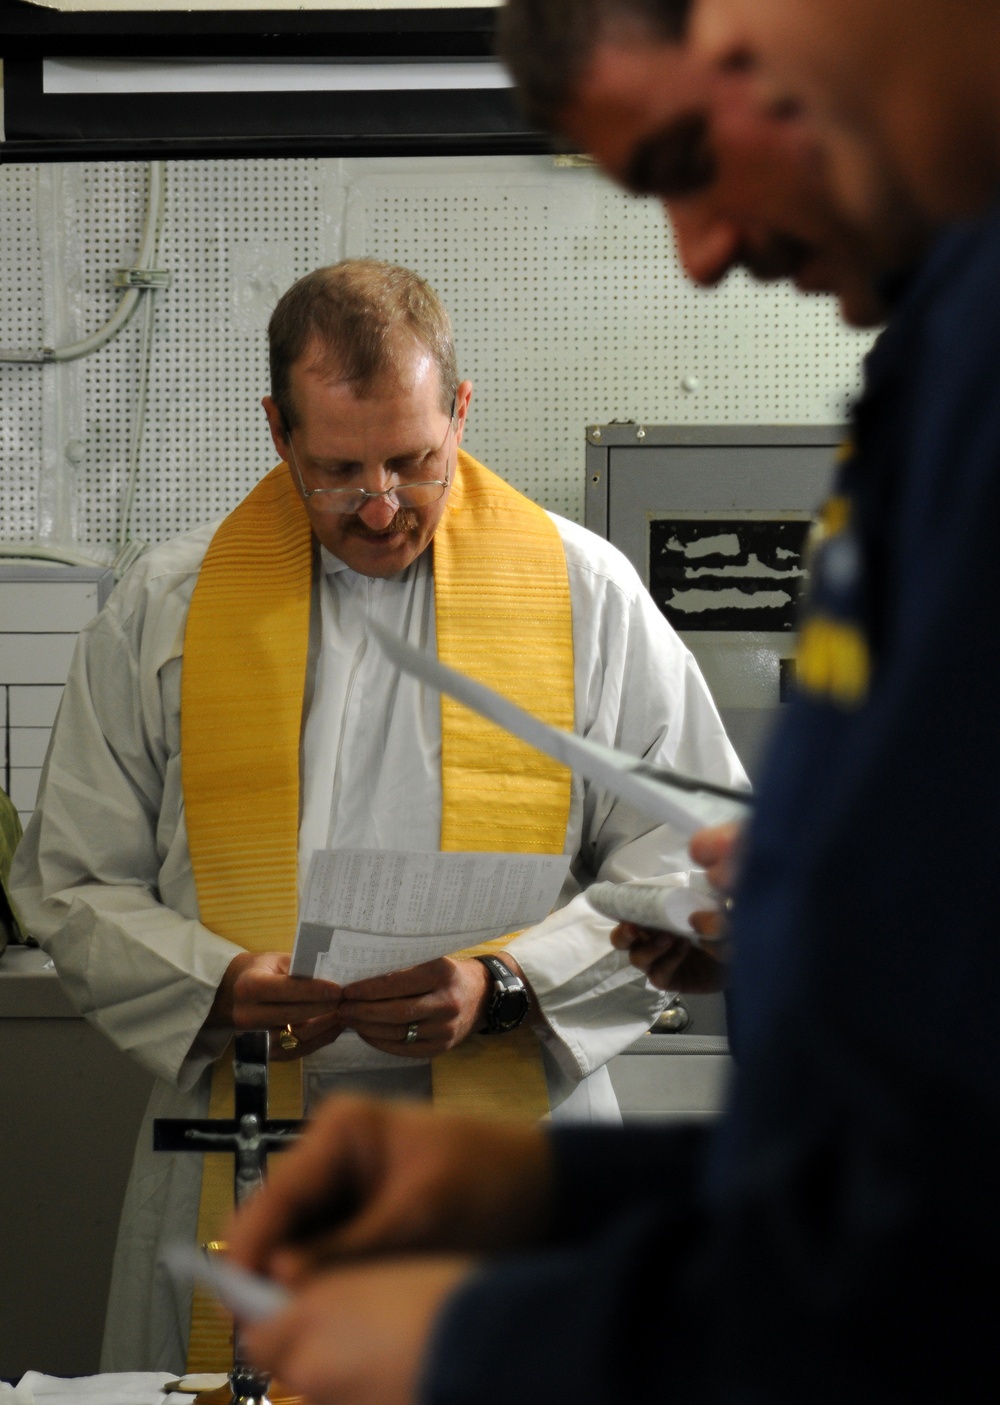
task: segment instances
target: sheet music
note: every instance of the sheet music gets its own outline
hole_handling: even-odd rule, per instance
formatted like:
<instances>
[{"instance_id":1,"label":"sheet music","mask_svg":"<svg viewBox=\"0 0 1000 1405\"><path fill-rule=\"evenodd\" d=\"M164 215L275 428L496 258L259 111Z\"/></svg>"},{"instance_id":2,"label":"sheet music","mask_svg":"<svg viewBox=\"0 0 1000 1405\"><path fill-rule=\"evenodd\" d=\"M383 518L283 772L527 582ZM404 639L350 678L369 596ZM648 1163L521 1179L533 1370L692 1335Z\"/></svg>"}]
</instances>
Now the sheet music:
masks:
<instances>
[{"instance_id":1,"label":"sheet music","mask_svg":"<svg viewBox=\"0 0 1000 1405\"><path fill-rule=\"evenodd\" d=\"M316 851L312 855L291 966L292 975L317 976L343 984L417 964L538 923L552 911L568 871L569 856L492 853L425 853L361 850Z\"/></svg>"}]
</instances>

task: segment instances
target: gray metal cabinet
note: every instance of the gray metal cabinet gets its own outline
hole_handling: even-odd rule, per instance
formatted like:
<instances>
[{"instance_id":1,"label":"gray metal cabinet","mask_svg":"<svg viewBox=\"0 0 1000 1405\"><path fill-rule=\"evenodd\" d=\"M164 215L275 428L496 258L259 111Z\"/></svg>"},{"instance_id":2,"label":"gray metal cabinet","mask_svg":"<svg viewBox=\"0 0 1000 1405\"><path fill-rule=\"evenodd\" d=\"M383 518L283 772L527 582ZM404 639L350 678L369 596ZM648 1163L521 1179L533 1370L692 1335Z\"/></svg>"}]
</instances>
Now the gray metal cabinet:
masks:
<instances>
[{"instance_id":1,"label":"gray metal cabinet","mask_svg":"<svg viewBox=\"0 0 1000 1405\"><path fill-rule=\"evenodd\" d=\"M689 427L613 424L590 426L586 444L586 525L622 549L699 663L737 751L752 777L792 671L796 609L808 572L805 549L814 514L829 488L836 448L845 434L841 426Z\"/></svg>"}]
</instances>

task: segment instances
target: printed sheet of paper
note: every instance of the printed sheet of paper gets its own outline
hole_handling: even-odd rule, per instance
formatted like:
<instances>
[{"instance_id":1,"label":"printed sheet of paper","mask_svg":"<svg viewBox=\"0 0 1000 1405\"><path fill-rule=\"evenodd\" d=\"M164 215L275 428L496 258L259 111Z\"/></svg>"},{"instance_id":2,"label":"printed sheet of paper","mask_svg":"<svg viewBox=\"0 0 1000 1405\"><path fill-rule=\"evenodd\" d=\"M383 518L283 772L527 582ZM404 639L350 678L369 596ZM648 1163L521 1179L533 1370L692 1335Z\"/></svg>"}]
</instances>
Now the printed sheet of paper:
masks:
<instances>
[{"instance_id":1,"label":"printed sheet of paper","mask_svg":"<svg viewBox=\"0 0 1000 1405\"><path fill-rule=\"evenodd\" d=\"M662 768L648 766L641 759L548 724L482 684L441 663L438 659L414 647L371 619L367 625L385 653L397 666L498 724L507 731L635 807L641 813L675 828L688 838L704 827L745 818L754 801L750 793L671 773Z\"/></svg>"},{"instance_id":2,"label":"printed sheet of paper","mask_svg":"<svg viewBox=\"0 0 1000 1405\"><path fill-rule=\"evenodd\" d=\"M425 853L358 850L316 851L312 856L291 965L292 975L317 976L343 984L414 965L524 928L542 920L553 908L568 872L568 856L491 853Z\"/></svg>"}]
</instances>

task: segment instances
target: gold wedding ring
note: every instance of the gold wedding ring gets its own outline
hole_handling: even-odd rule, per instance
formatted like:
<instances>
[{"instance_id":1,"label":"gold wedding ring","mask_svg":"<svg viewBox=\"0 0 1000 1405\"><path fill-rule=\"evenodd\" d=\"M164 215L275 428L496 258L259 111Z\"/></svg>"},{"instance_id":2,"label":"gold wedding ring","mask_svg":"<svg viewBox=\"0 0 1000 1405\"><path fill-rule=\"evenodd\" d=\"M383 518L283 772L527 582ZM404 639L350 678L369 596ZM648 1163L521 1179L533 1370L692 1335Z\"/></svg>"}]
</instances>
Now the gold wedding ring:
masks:
<instances>
[{"instance_id":1,"label":"gold wedding ring","mask_svg":"<svg viewBox=\"0 0 1000 1405\"><path fill-rule=\"evenodd\" d=\"M290 1022L281 1031L278 1037L278 1042L281 1049L287 1052L292 1052L298 1048L300 1043L299 1039L294 1033Z\"/></svg>"}]
</instances>

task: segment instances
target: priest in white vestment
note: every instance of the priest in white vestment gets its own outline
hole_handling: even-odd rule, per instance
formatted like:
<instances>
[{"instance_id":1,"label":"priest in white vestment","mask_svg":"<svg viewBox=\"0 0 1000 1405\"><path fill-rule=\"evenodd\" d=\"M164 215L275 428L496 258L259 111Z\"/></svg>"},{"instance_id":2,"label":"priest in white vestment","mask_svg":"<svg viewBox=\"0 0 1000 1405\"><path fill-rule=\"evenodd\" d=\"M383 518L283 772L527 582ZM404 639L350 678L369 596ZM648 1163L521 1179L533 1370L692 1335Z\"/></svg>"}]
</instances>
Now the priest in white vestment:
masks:
<instances>
[{"instance_id":1,"label":"priest in white vestment","mask_svg":"<svg viewBox=\"0 0 1000 1405\"><path fill-rule=\"evenodd\" d=\"M66 990L87 1019L158 1078L138 1143L117 1249L102 1370L184 1369L190 1297L173 1286L158 1260L163 1244L195 1235L202 1157L152 1153L152 1118L207 1115L212 1068L238 1027L291 1028L291 1058L302 1058L307 1102L332 1089L426 1098L431 1092L431 1059L483 1027L492 990L490 972L476 957L438 962L434 973L354 991L287 977L288 951L246 950L203 925L182 775L182 674L189 609L217 523L152 550L136 564L80 638L42 779L38 805L14 864L13 890L27 927L53 958ZM297 326L315 302L325 308L301 334L302 346L275 378L275 316L272 320L272 395L263 402L283 464L275 473L305 505L313 537L305 675L299 739L299 882L316 848L437 851L442 835L442 707L439 695L391 667L367 636L367 621L376 619L423 651L437 648L440 607L431 543L446 502L463 477L487 472L458 450L472 393L469 381L458 382L447 316L416 274L356 260L302 279L284 326ZM556 909L545 921L506 941L501 955L526 990L553 1117L615 1121L617 1108L605 1064L650 1026L665 999L607 940L613 924L590 908L582 891L596 880L690 874L685 838L573 777L563 847L572 864ZM745 779L698 668L620 553L593 533L551 514L541 514L564 558L571 618L570 703L577 731L597 741L730 786ZM356 337L358 307L374 332L360 373L341 337ZM355 316L339 332L331 323L346 304ZM423 502L433 483L441 484L441 498Z\"/></svg>"}]
</instances>

